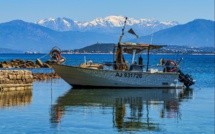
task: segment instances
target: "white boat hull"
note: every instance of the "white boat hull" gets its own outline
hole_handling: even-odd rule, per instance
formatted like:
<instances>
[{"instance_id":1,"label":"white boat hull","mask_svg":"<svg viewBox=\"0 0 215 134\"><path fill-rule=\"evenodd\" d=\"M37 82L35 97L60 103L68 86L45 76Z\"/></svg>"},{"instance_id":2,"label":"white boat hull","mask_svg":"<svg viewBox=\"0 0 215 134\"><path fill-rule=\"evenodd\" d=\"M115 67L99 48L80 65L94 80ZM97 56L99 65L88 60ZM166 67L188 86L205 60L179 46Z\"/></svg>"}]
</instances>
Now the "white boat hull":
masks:
<instances>
[{"instance_id":1,"label":"white boat hull","mask_svg":"<svg viewBox=\"0 0 215 134\"><path fill-rule=\"evenodd\" d=\"M71 66L59 65L52 65L53 68L57 74L61 76L61 78L74 87L78 87L82 86L87 87L104 87L108 88L112 87L121 88L176 88L179 75L178 73L174 72L157 72L153 73L149 72L134 72L128 71L114 70L110 70L90 69Z\"/></svg>"}]
</instances>

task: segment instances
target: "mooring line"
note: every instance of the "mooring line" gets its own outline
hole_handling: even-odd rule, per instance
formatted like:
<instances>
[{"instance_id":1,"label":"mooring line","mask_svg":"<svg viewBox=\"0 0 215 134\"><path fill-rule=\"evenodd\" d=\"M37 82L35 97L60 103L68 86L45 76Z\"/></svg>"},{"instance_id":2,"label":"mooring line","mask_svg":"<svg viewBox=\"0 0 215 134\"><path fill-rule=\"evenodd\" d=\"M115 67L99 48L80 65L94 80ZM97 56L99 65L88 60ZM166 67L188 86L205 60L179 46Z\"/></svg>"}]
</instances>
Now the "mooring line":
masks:
<instances>
[{"instance_id":1,"label":"mooring line","mask_svg":"<svg viewBox=\"0 0 215 134\"><path fill-rule=\"evenodd\" d=\"M48 55L49 55L49 53L44 55L37 59L41 59L47 56Z\"/></svg>"}]
</instances>

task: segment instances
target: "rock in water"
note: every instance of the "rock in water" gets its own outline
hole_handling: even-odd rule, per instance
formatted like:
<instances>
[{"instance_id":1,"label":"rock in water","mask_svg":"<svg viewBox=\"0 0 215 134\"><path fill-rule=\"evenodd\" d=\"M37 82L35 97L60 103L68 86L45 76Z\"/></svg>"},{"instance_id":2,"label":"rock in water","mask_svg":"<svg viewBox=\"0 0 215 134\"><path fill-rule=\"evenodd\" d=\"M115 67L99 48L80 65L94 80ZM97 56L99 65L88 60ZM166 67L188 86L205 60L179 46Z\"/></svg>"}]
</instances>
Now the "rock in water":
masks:
<instances>
[{"instance_id":1,"label":"rock in water","mask_svg":"<svg viewBox=\"0 0 215 134\"><path fill-rule=\"evenodd\" d=\"M41 67L43 67L43 64L41 60L40 59L36 59L36 64L40 66Z\"/></svg>"}]
</instances>

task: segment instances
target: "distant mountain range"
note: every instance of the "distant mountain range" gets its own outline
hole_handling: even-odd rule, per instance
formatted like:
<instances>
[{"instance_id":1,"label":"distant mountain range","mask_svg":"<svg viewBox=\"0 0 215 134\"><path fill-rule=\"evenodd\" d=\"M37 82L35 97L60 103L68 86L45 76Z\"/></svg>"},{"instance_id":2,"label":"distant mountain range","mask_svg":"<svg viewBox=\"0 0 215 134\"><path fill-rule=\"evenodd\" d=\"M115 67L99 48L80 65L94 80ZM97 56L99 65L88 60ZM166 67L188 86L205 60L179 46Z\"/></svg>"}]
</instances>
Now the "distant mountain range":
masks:
<instances>
[{"instance_id":1,"label":"distant mountain range","mask_svg":"<svg viewBox=\"0 0 215 134\"><path fill-rule=\"evenodd\" d=\"M108 42L113 41L117 42L118 38L118 36L111 34L107 33L85 32L70 31L64 32L55 31L45 27L36 24L25 22L21 20L16 20L9 22L0 24L0 47L8 48L16 50L25 51L34 51L45 52L51 50L52 47L57 46L63 49L72 49L79 48L92 44L96 42Z\"/></svg>"},{"instance_id":2,"label":"distant mountain range","mask_svg":"<svg viewBox=\"0 0 215 134\"><path fill-rule=\"evenodd\" d=\"M47 27L51 27L51 21L41 20L36 23L31 23L20 20L16 20L0 24L0 48L6 48L21 51L27 51L48 52L52 47L57 46L63 49L71 50L69 49L78 49L97 43L117 43L118 41L124 19L123 17L115 17L111 17L101 18L90 22L80 23L82 22L73 21L75 25L72 25L72 21L69 23L64 23L65 18L52 19L54 20L61 20L63 25L67 24L71 26L70 29L62 28L59 23L58 28L54 30ZM141 37L136 40L134 35L128 34L126 29L124 38L123 36L123 41L131 41L138 42L147 43L151 42L151 37L153 37L153 43L157 44L178 45L203 46L214 46L214 21L199 19L190 22L186 24L180 24L180 25L176 22L154 22L149 24L150 20L145 21L148 23L143 24L144 21L132 19L127 21L130 28L131 26L135 32ZM151 35L141 36L144 34L140 34L136 31L141 31L141 27L156 27L151 24L155 24L159 25L163 24L166 27L160 27L158 31ZM119 31L115 32L117 28ZM43 23L46 27L42 26ZM66 20L69 22L69 19Z\"/></svg>"},{"instance_id":3,"label":"distant mountain range","mask_svg":"<svg viewBox=\"0 0 215 134\"><path fill-rule=\"evenodd\" d=\"M160 44L173 45L178 45L197 46L203 47L206 46L214 46L215 44L215 40L214 27L215 22L213 21L200 19L196 19L196 20L190 22L182 25L178 25L171 28L166 29L156 32L152 35L143 36L137 39L129 40L132 42L140 42Z\"/></svg>"},{"instance_id":4,"label":"distant mountain range","mask_svg":"<svg viewBox=\"0 0 215 134\"><path fill-rule=\"evenodd\" d=\"M37 21L35 23L53 30L60 31L78 31L85 32L87 31L101 33L115 33L119 34L120 33L123 26L124 25L125 17L121 16L108 16L104 18L97 18L91 21L87 22L85 22L75 21L69 18L59 18L53 19L55 18L49 18ZM153 19L140 19L128 18L127 20L127 24L126 29L130 29L131 26L138 34L142 35L147 35L157 31L175 26L179 24L179 23L175 21L163 22Z\"/></svg>"}]
</instances>

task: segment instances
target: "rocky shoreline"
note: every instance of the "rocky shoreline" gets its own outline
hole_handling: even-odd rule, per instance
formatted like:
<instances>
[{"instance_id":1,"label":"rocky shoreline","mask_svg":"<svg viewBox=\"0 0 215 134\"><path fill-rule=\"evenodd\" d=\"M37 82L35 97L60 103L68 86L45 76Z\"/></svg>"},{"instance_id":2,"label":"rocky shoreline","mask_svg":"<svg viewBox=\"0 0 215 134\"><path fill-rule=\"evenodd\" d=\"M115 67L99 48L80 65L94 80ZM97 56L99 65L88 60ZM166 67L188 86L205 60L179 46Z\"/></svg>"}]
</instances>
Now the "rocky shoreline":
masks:
<instances>
[{"instance_id":1,"label":"rocky shoreline","mask_svg":"<svg viewBox=\"0 0 215 134\"><path fill-rule=\"evenodd\" d=\"M51 68L50 64L49 66L50 61L46 61L44 64L40 59L36 59L36 61L34 62L31 60L26 60L26 61L22 59L14 59L10 61L6 61L0 62L0 68Z\"/></svg>"},{"instance_id":2,"label":"rocky shoreline","mask_svg":"<svg viewBox=\"0 0 215 134\"><path fill-rule=\"evenodd\" d=\"M57 73L53 72L54 73L46 73L48 74L42 73L33 73L33 77L34 81L41 81L50 79L54 78L58 79L61 78Z\"/></svg>"}]
</instances>

